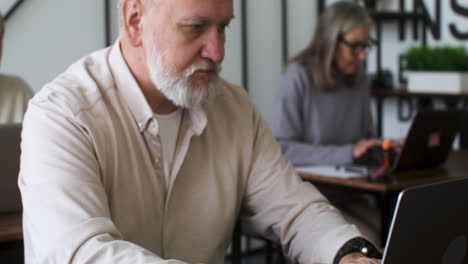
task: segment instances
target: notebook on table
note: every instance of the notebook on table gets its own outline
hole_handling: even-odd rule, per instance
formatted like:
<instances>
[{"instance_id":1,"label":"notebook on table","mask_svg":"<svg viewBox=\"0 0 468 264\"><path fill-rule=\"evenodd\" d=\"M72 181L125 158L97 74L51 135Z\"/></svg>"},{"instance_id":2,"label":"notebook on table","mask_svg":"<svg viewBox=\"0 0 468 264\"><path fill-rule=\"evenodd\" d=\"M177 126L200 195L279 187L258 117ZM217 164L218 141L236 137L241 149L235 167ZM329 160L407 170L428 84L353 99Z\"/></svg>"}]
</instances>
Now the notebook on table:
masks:
<instances>
[{"instance_id":1,"label":"notebook on table","mask_svg":"<svg viewBox=\"0 0 468 264\"><path fill-rule=\"evenodd\" d=\"M22 208L20 192L17 184L20 162L20 158L21 124L2 124L0 127L0 198L0 214L3 214L16 212L20 212Z\"/></svg>"},{"instance_id":2,"label":"notebook on table","mask_svg":"<svg viewBox=\"0 0 468 264\"><path fill-rule=\"evenodd\" d=\"M382 264L405 264L409 263L442 264L464 264L468 263L467 253L468 249L468 177L449 181L415 187L402 191L399 195L383 257Z\"/></svg>"}]
</instances>

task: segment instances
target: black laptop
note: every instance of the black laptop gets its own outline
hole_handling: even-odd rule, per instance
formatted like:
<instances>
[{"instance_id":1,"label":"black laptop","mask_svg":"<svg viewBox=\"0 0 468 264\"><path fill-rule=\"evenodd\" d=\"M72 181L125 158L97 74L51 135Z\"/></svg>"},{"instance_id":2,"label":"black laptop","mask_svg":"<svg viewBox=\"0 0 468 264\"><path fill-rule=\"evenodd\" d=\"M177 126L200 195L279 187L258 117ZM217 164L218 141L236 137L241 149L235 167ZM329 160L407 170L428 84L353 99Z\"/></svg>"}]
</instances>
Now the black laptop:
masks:
<instances>
[{"instance_id":1,"label":"black laptop","mask_svg":"<svg viewBox=\"0 0 468 264\"><path fill-rule=\"evenodd\" d=\"M382 264L412 264L416 263L435 264L464 264L468 263L468 185L468 177L449 181L415 187L402 191L399 195L384 253Z\"/></svg>"},{"instance_id":2,"label":"black laptop","mask_svg":"<svg viewBox=\"0 0 468 264\"><path fill-rule=\"evenodd\" d=\"M453 143L460 127L463 113L460 111L420 111L415 117L408 133L402 150L399 154L392 152L390 154L390 169L382 171L383 157L382 148L375 148L369 151L366 162L369 166L369 176L373 179L396 172L423 169L429 169L438 167L446 161L452 149Z\"/></svg>"},{"instance_id":3,"label":"black laptop","mask_svg":"<svg viewBox=\"0 0 468 264\"><path fill-rule=\"evenodd\" d=\"M401 153L397 159L394 167L394 171L400 171L418 169L435 168L446 161L452 149L453 143L456 135L459 131L462 118L462 111L426 111L418 113L412 124L406 139L405 144Z\"/></svg>"}]
</instances>

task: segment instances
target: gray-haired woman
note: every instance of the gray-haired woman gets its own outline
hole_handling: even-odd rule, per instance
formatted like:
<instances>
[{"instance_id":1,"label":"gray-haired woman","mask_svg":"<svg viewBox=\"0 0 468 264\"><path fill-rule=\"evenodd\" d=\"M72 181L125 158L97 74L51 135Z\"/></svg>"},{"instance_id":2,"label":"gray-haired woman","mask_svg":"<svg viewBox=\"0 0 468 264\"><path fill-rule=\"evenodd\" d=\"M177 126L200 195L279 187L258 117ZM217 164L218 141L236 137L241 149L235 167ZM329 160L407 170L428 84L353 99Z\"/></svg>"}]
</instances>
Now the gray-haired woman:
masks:
<instances>
[{"instance_id":1,"label":"gray-haired woman","mask_svg":"<svg viewBox=\"0 0 468 264\"><path fill-rule=\"evenodd\" d=\"M336 2L325 9L318 21L312 41L306 48L290 61L283 75L280 94L271 124L272 131L280 144L285 155L295 165L349 165L364 156L368 149L381 144L381 140L376 138L370 111L369 83L364 72L363 64L367 57L367 53L372 44L370 37L371 19L365 9L351 2ZM359 195L345 191L317 186L332 203L339 208L368 235L371 240L378 241L379 227L372 224L379 222L375 210L362 214L361 209L354 209L355 205L361 207L362 203L353 203L354 200L363 201ZM373 215L368 219L359 217L368 214Z\"/></svg>"},{"instance_id":2,"label":"gray-haired woman","mask_svg":"<svg viewBox=\"0 0 468 264\"><path fill-rule=\"evenodd\" d=\"M299 165L312 164L346 165L363 156L368 148L382 143L375 136L370 112L369 93L369 83L363 71L363 63L366 59L368 49L371 45L370 36L371 19L364 8L350 2L337 2L326 9L319 19L312 42L290 62L283 76L279 100L276 105L272 126L273 132L282 146L285 154L292 162Z\"/></svg>"}]
</instances>

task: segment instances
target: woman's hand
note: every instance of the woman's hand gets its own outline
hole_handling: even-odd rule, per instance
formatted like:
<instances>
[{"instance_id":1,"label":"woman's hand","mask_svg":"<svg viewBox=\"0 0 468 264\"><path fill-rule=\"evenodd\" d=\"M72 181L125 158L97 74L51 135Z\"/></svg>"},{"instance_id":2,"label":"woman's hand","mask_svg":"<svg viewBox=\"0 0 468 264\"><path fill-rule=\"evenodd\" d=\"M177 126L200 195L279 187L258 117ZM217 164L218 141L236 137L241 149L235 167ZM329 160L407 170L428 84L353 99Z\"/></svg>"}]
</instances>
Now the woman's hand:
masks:
<instances>
[{"instance_id":1,"label":"woman's hand","mask_svg":"<svg viewBox=\"0 0 468 264\"><path fill-rule=\"evenodd\" d=\"M352 150L353 160L356 160L362 158L366 153L369 148L376 146L380 146L382 141L379 139L373 138L375 139L363 139L354 144Z\"/></svg>"},{"instance_id":2,"label":"woman's hand","mask_svg":"<svg viewBox=\"0 0 468 264\"><path fill-rule=\"evenodd\" d=\"M401 153L406 138L397 138L399 139L394 139L390 140L390 145L393 150L398 153Z\"/></svg>"}]
</instances>

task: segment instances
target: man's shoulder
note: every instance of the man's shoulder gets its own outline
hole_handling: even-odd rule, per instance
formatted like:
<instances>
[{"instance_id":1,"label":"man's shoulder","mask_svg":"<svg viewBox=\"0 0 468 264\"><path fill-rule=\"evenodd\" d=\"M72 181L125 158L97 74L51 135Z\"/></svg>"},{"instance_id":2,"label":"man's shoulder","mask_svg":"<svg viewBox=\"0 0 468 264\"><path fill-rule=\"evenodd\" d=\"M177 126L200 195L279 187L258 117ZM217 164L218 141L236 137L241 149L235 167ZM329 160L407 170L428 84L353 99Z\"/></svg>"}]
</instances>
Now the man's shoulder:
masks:
<instances>
[{"instance_id":1,"label":"man's shoulder","mask_svg":"<svg viewBox=\"0 0 468 264\"><path fill-rule=\"evenodd\" d=\"M213 103L208 106L207 110L208 118L215 120L218 124L222 119L232 123L241 122L251 122L253 119L258 120L260 115L258 110L249 97L245 88L228 82L223 79L220 84L220 90L218 95L215 99Z\"/></svg>"},{"instance_id":2,"label":"man's shoulder","mask_svg":"<svg viewBox=\"0 0 468 264\"><path fill-rule=\"evenodd\" d=\"M53 80L45 85L33 98L32 102L36 104L55 104L69 109L72 113L76 114L85 109L88 109L101 100L104 94L109 90L116 88L109 65L109 58L110 48L106 48L95 52L78 60L69 66L67 70L59 75Z\"/></svg>"},{"instance_id":3,"label":"man's shoulder","mask_svg":"<svg viewBox=\"0 0 468 264\"><path fill-rule=\"evenodd\" d=\"M246 89L240 86L231 83L223 79L220 84L220 91L219 95L217 99L217 104L223 107L235 106L234 107L240 106L249 108L253 106L249 97Z\"/></svg>"}]
</instances>

